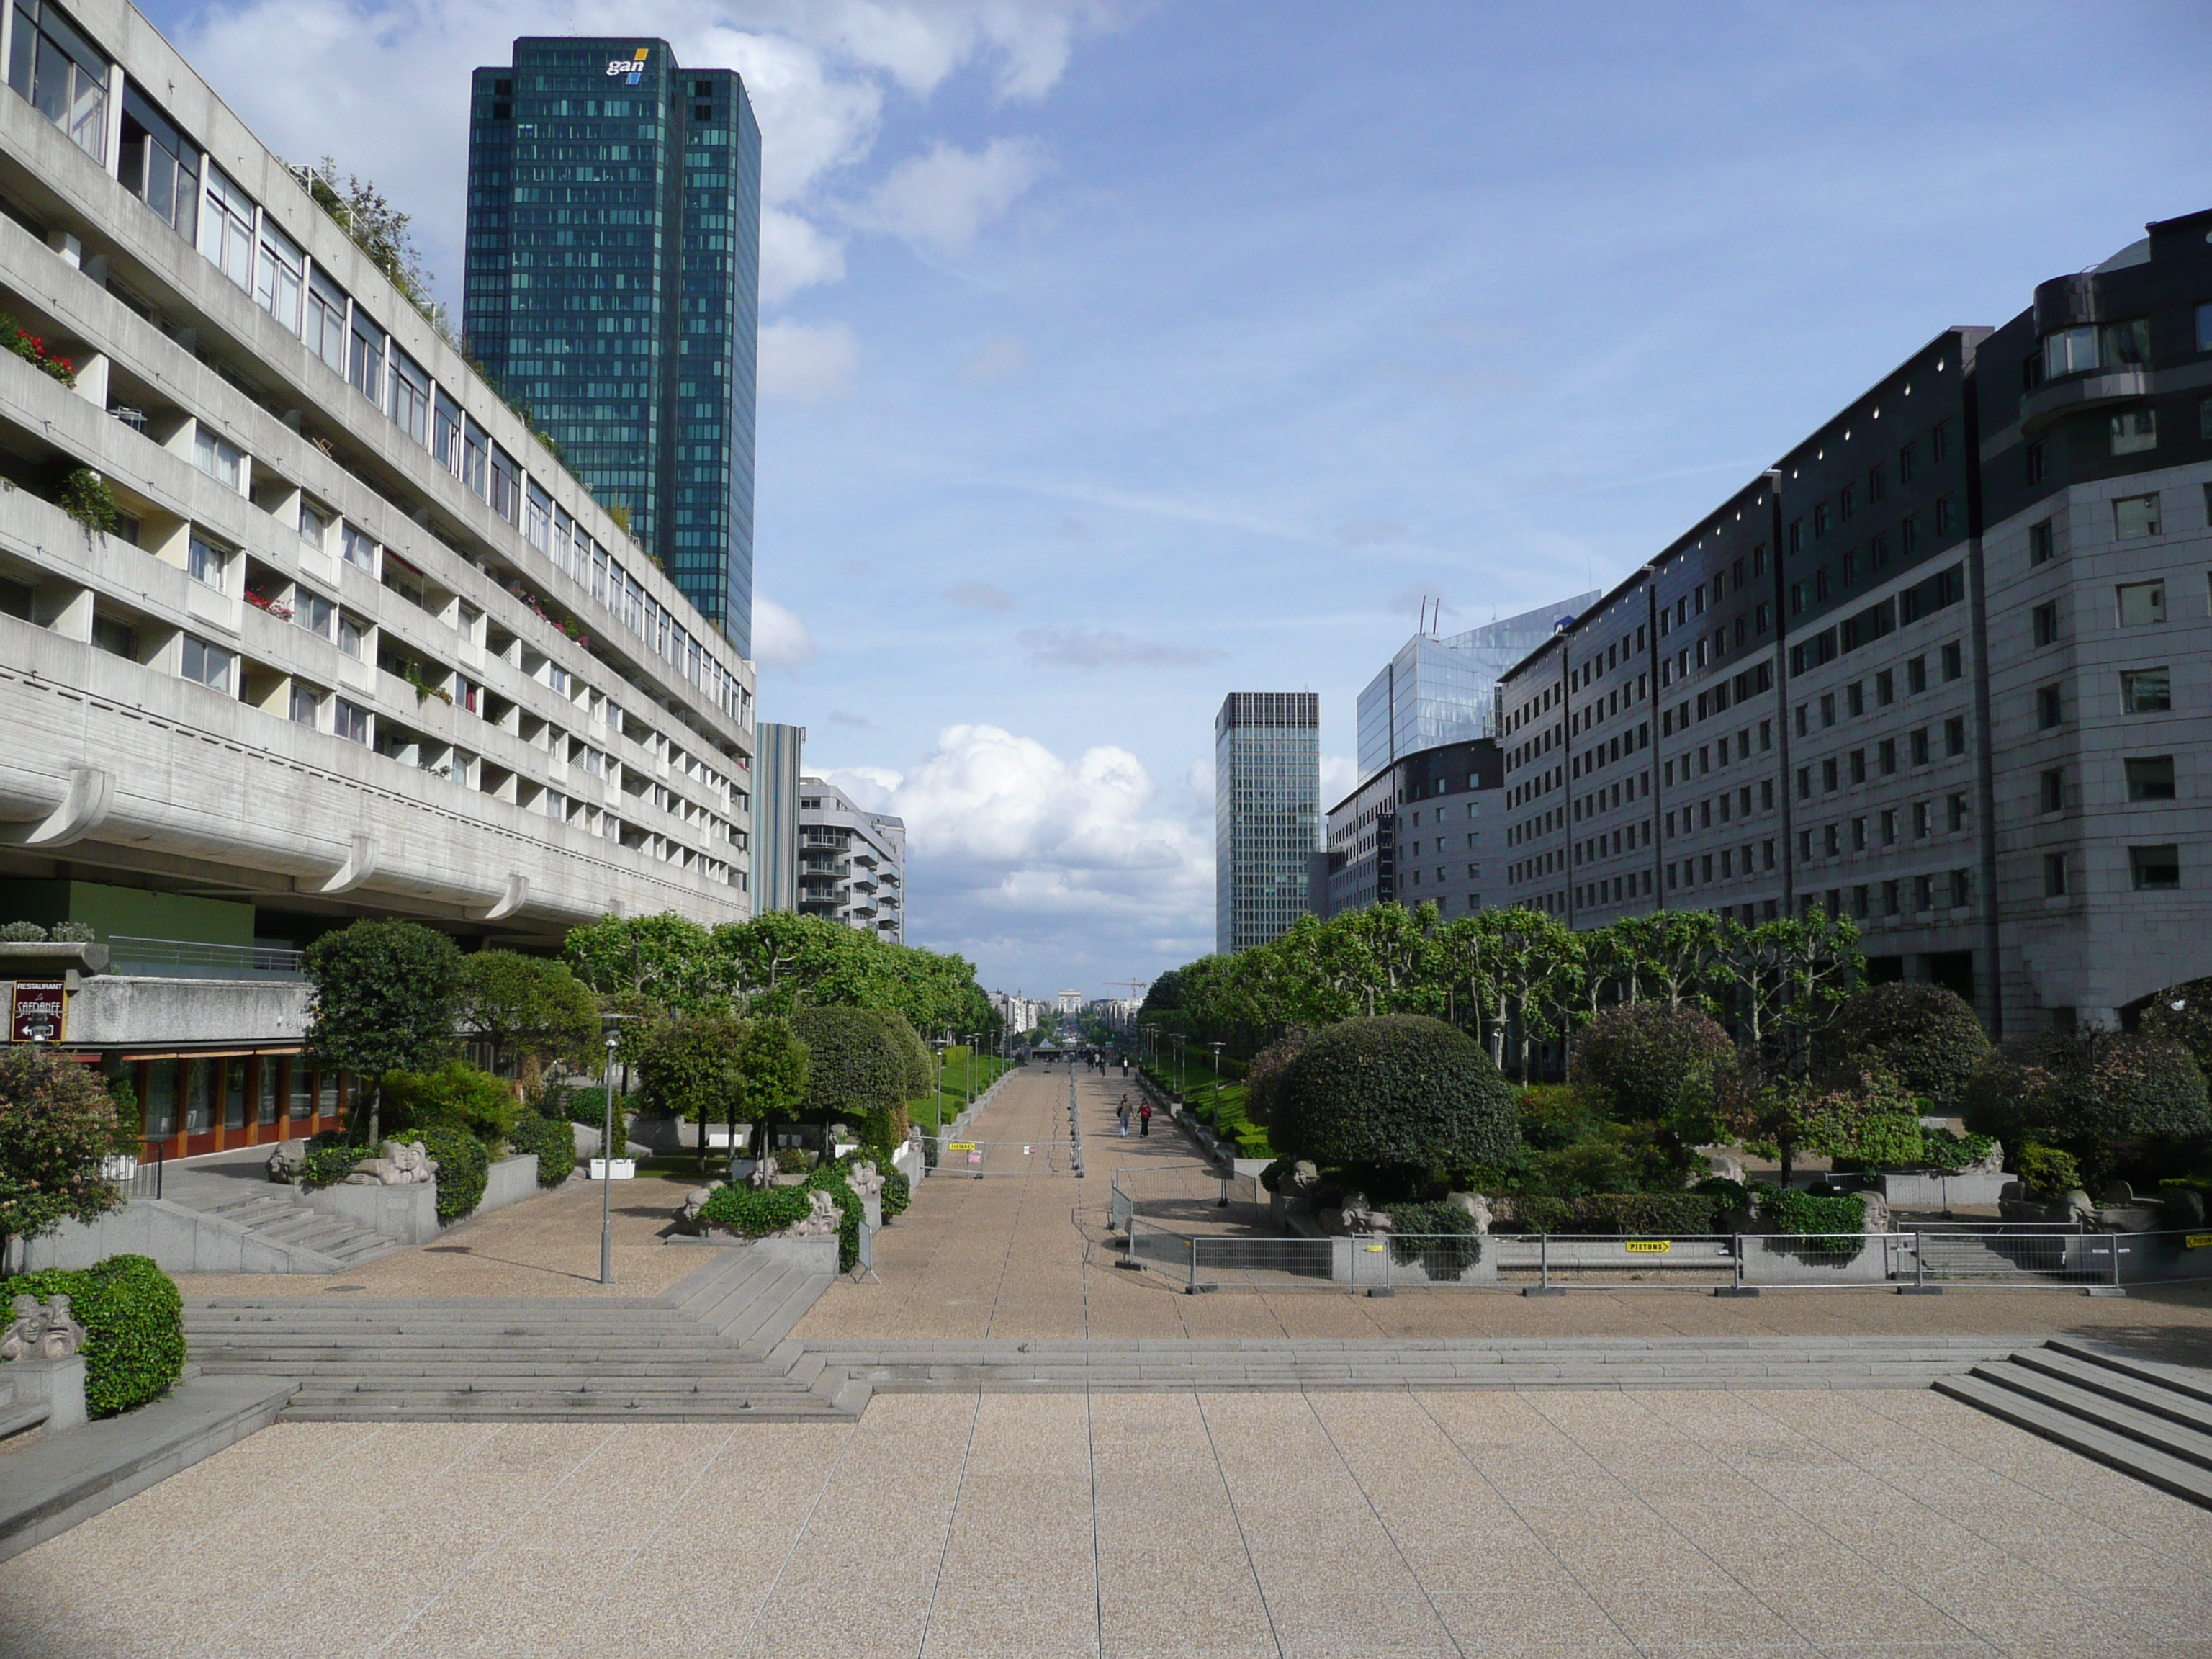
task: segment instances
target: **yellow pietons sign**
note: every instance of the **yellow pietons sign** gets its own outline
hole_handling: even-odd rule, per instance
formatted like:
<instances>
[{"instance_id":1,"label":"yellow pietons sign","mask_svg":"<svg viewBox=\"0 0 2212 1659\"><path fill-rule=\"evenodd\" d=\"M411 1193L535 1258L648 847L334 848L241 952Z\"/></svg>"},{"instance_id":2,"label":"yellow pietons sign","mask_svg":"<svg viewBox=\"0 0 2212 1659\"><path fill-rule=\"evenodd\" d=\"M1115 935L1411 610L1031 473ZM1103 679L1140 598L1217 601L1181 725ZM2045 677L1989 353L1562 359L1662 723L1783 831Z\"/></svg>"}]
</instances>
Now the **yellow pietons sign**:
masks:
<instances>
[{"instance_id":1,"label":"yellow pietons sign","mask_svg":"<svg viewBox=\"0 0 2212 1659\"><path fill-rule=\"evenodd\" d=\"M947 1149L953 1152L967 1152L977 1150L976 1144L967 1142L950 1142Z\"/></svg>"},{"instance_id":2,"label":"yellow pietons sign","mask_svg":"<svg viewBox=\"0 0 2212 1659\"><path fill-rule=\"evenodd\" d=\"M2212 1233L2185 1235L2185 1247L2191 1249L2212 1246Z\"/></svg>"},{"instance_id":3,"label":"yellow pietons sign","mask_svg":"<svg viewBox=\"0 0 2212 1659\"><path fill-rule=\"evenodd\" d=\"M1625 1242L1624 1248L1627 1253L1662 1255L1669 1253L1671 1249L1671 1240L1632 1240Z\"/></svg>"}]
</instances>

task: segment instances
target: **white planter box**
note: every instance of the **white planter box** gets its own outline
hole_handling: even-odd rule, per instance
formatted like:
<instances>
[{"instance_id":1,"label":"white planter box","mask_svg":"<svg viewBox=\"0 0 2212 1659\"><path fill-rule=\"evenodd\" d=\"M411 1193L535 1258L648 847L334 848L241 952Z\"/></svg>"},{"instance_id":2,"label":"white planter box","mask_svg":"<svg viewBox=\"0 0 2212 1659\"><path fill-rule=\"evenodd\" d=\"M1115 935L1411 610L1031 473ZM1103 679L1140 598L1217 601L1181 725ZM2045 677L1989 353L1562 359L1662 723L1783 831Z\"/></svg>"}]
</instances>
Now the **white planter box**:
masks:
<instances>
[{"instance_id":1,"label":"white planter box","mask_svg":"<svg viewBox=\"0 0 2212 1659\"><path fill-rule=\"evenodd\" d=\"M100 1168L100 1178L112 1183L118 1183L132 1180L138 1165L138 1159L132 1154L108 1154L101 1158Z\"/></svg>"},{"instance_id":2,"label":"white planter box","mask_svg":"<svg viewBox=\"0 0 2212 1659\"><path fill-rule=\"evenodd\" d=\"M590 1160L588 1178L594 1180L628 1180L635 1178L636 1161L631 1158L619 1158L610 1161L595 1158Z\"/></svg>"}]
</instances>

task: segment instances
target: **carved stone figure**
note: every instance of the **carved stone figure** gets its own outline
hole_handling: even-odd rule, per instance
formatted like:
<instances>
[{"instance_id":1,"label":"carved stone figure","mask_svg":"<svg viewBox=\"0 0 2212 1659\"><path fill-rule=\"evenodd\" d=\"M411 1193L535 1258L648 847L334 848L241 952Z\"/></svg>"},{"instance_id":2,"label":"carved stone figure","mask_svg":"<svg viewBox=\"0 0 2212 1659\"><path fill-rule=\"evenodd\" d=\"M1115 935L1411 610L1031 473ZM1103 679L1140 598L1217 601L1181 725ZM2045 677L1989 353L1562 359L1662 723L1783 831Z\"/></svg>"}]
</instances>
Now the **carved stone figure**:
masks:
<instances>
[{"instance_id":1,"label":"carved stone figure","mask_svg":"<svg viewBox=\"0 0 2212 1659\"><path fill-rule=\"evenodd\" d=\"M345 1184L365 1186L398 1186L427 1183L434 1180L438 1167L437 1161L428 1156L425 1142L408 1144L388 1139L382 1146L382 1156L357 1163L345 1179Z\"/></svg>"},{"instance_id":2,"label":"carved stone figure","mask_svg":"<svg viewBox=\"0 0 2212 1659\"><path fill-rule=\"evenodd\" d=\"M273 1182L289 1182L297 1179L301 1173L310 1142L302 1137L281 1140L266 1162L270 1179Z\"/></svg>"},{"instance_id":3,"label":"carved stone figure","mask_svg":"<svg viewBox=\"0 0 2212 1659\"><path fill-rule=\"evenodd\" d=\"M701 1211L714 1192L725 1184L718 1181L687 1192L677 1213L676 1219L678 1225L684 1232L696 1234L703 1230L698 1218Z\"/></svg>"},{"instance_id":4,"label":"carved stone figure","mask_svg":"<svg viewBox=\"0 0 2212 1659\"><path fill-rule=\"evenodd\" d=\"M811 1206L810 1213L775 1237L799 1238L836 1236L840 1230L843 1218L835 1200L828 1192L816 1188L809 1194Z\"/></svg>"},{"instance_id":5,"label":"carved stone figure","mask_svg":"<svg viewBox=\"0 0 2212 1659\"><path fill-rule=\"evenodd\" d=\"M1882 1235L1891 1231L1891 1218L1888 1201L1882 1194L1868 1189L1860 1194L1864 1206L1863 1231L1869 1236Z\"/></svg>"},{"instance_id":6,"label":"carved stone figure","mask_svg":"<svg viewBox=\"0 0 2212 1659\"><path fill-rule=\"evenodd\" d=\"M883 1177L872 1160L860 1160L849 1168L847 1177L848 1184L856 1195L863 1198L881 1194L884 1182Z\"/></svg>"},{"instance_id":7,"label":"carved stone figure","mask_svg":"<svg viewBox=\"0 0 2212 1659\"><path fill-rule=\"evenodd\" d=\"M1367 1236L1388 1234L1392 1231L1392 1221L1387 1212L1371 1207L1362 1192L1347 1192L1344 1196L1341 1207L1342 1224L1347 1235Z\"/></svg>"},{"instance_id":8,"label":"carved stone figure","mask_svg":"<svg viewBox=\"0 0 2212 1659\"><path fill-rule=\"evenodd\" d=\"M2004 1165L2004 1148L2002 1142L1993 1139L1989 1152L1983 1158L1963 1166L1958 1173L1968 1175L1995 1174L2002 1171Z\"/></svg>"},{"instance_id":9,"label":"carved stone figure","mask_svg":"<svg viewBox=\"0 0 2212 1659\"><path fill-rule=\"evenodd\" d=\"M758 1160L754 1169L745 1178L747 1185L756 1190L764 1190L773 1186L779 1171L778 1163L772 1153L766 1153Z\"/></svg>"},{"instance_id":10,"label":"carved stone figure","mask_svg":"<svg viewBox=\"0 0 2212 1659\"><path fill-rule=\"evenodd\" d=\"M88 1333L71 1315L70 1297L57 1293L43 1306L33 1295L20 1294L12 1299L10 1322L0 1334L0 1360L64 1358L82 1352Z\"/></svg>"},{"instance_id":11,"label":"carved stone figure","mask_svg":"<svg viewBox=\"0 0 2212 1659\"><path fill-rule=\"evenodd\" d=\"M1494 1216L1487 1196L1479 1194L1455 1192L1449 1194L1447 1201L1463 1211L1474 1219L1477 1235L1488 1235L1492 1231Z\"/></svg>"},{"instance_id":12,"label":"carved stone figure","mask_svg":"<svg viewBox=\"0 0 2212 1659\"><path fill-rule=\"evenodd\" d=\"M1707 1161L1710 1166L1710 1178L1726 1180L1741 1184L1747 1184L1746 1171L1741 1160L1732 1155L1723 1153L1709 1155Z\"/></svg>"},{"instance_id":13,"label":"carved stone figure","mask_svg":"<svg viewBox=\"0 0 2212 1659\"><path fill-rule=\"evenodd\" d=\"M1316 1164L1308 1160L1297 1160L1289 1171L1279 1178L1279 1188L1286 1197L1309 1198L1313 1188L1319 1183L1320 1173Z\"/></svg>"}]
</instances>

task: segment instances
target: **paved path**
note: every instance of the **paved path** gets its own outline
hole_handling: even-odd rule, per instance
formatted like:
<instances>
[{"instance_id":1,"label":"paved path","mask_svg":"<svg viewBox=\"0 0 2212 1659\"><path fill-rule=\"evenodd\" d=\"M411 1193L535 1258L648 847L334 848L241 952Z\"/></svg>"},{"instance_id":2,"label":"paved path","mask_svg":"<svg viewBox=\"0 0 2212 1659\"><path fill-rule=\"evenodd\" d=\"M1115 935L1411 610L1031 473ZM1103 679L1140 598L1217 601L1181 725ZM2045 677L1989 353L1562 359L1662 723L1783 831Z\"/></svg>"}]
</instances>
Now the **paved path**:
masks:
<instances>
[{"instance_id":1,"label":"paved path","mask_svg":"<svg viewBox=\"0 0 2212 1659\"><path fill-rule=\"evenodd\" d=\"M2202 1659L2212 1593L2212 1519L1934 1394L1527 1395L1382 1394L886 1397L857 1424L654 1426L279 1425L0 1568L0 1656L7 1659L501 1655L954 1659L1066 1655L1225 1659L1383 1655L1937 1659L2002 1655Z\"/></svg>"},{"instance_id":2,"label":"paved path","mask_svg":"<svg viewBox=\"0 0 2212 1659\"><path fill-rule=\"evenodd\" d=\"M1120 1247L1109 1230L1109 1173L1117 1167L1149 1200L1178 1199L1176 1225L1208 1225L1219 1190L1177 1127L1157 1119L1150 1138L1117 1138L1112 1109L1127 1085L1115 1075L1078 1074L1088 1176L974 1180L935 1174L923 1183L910 1210L876 1240L877 1283L833 1285L795 1332L809 1344L848 1344L867 1340L1405 1338L1992 1336L2024 1339L2066 1333L2124 1341L2173 1363L2212 1366L2212 1288L2144 1289L2124 1298L2088 1298L2072 1289L1952 1288L1943 1297L1902 1297L1880 1291L1771 1291L1759 1298L1720 1299L1687 1289L1579 1291L1563 1297L1528 1300L1507 1291L1431 1290L1370 1300L1328 1286L1188 1297L1162 1274L1119 1271ZM1063 1137L1068 1073L1060 1067L1017 1072L975 1122L977 1138L1018 1141ZM1227 1212L1229 1220L1249 1223L1257 1213L1247 1204Z\"/></svg>"}]
</instances>

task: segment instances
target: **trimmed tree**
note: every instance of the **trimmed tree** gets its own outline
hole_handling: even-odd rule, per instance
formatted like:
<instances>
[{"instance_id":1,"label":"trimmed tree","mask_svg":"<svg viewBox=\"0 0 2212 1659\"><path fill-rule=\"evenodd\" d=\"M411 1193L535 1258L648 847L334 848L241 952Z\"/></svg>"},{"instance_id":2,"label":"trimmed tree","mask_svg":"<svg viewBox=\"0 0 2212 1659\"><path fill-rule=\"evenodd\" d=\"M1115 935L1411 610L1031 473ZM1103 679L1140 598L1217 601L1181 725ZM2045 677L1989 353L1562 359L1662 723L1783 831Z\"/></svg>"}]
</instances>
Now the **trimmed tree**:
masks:
<instances>
[{"instance_id":1,"label":"trimmed tree","mask_svg":"<svg viewBox=\"0 0 2212 1659\"><path fill-rule=\"evenodd\" d=\"M1736 1066L1736 1050L1726 1030L1693 1004L1653 1001L1608 1007L1573 1039L1569 1075L1577 1090L1617 1120L1655 1121L1685 1145L1705 1144L1714 1139L1717 1088Z\"/></svg>"},{"instance_id":2,"label":"trimmed tree","mask_svg":"<svg viewBox=\"0 0 2212 1659\"><path fill-rule=\"evenodd\" d=\"M520 1108L512 1086L501 1079L459 1060L453 1060L434 1071L424 1073L392 1072L383 1079L386 1104L396 1131L420 1131L446 1126L467 1133L489 1147L505 1139L517 1121Z\"/></svg>"},{"instance_id":3,"label":"trimmed tree","mask_svg":"<svg viewBox=\"0 0 2212 1659\"><path fill-rule=\"evenodd\" d=\"M857 1117L867 1123L877 1143L887 1139L896 1115L902 1111L911 1079L911 1057L884 1011L830 1006L799 1008L791 1018L791 1027L809 1051L808 1077L800 1110L805 1118L826 1124L836 1119Z\"/></svg>"},{"instance_id":4,"label":"trimmed tree","mask_svg":"<svg viewBox=\"0 0 2212 1659\"><path fill-rule=\"evenodd\" d=\"M2185 1140L2212 1133L2205 1076L2187 1048L2166 1039L2092 1030L2033 1033L2008 1041L1990 1056L1967 1091L1966 1115L1969 1129L1997 1136L2014 1155L2030 1140L2060 1146L2074 1153L2092 1179L2110 1172L2124 1160L2124 1142Z\"/></svg>"},{"instance_id":5,"label":"trimmed tree","mask_svg":"<svg viewBox=\"0 0 2212 1659\"><path fill-rule=\"evenodd\" d=\"M31 1043L0 1049L0 1259L11 1238L33 1239L51 1231L64 1219L88 1221L120 1206L122 1199L100 1173L100 1159L118 1144L119 1130L114 1102L90 1068Z\"/></svg>"},{"instance_id":6,"label":"trimmed tree","mask_svg":"<svg viewBox=\"0 0 2212 1659\"><path fill-rule=\"evenodd\" d=\"M639 1062L641 1091L647 1108L654 1114L699 1124L699 1150L702 1168L706 1156L706 1126L719 1109L732 1113L740 1085L738 1061L744 1026L727 1012L676 1016L654 1028L646 1041Z\"/></svg>"},{"instance_id":7,"label":"trimmed tree","mask_svg":"<svg viewBox=\"0 0 2212 1659\"><path fill-rule=\"evenodd\" d=\"M782 1118L798 1108L805 1098L811 1061L809 1047L796 1036L788 1020L766 1016L746 1024L733 1059L735 1085L728 1097L728 1124L732 1133L741 1109L748 1122L761 1127Z\"/></svg>"},{"instance_id":8,"label":"trimmed tree","mask_svg":"<svg viewBox=\"0 0 2212 1659\"><path fill-rule=\"evenodd\" d=\"M1847 1000L1823 1043L1833 1051L1835 1071L1848 1078L1872 1070L1893 1078L1910 1095L1929 1097L1942 1112L1958 1110L1973 1079L1989 1056L1990 1043L1972 1007L1948 988L1923 981L1899 981L1860 989Z\"/></svg>"},{"instance_id":9,"label":"trimmed tree","mask_svg":"<svg viewBox=\"0 0 2212 1659\"><path fill-rule=\"evenodd\" d=\"M1435 1170L1459 1170L1509 1161L1519 1146L1516 1097L1493 1062L1471 1038L1443 1021L1421 1016L1399 1015L1345 1021L1316 1033L1285 1069L1272 1093L1269 1139L1281 1156L1335 1167L1373 1170L1382 1186L1408 1187Z\"/></svg>"},{"instance_id":10,"label":"trimmed tree","mask_svg":"<svg viewBox=\"0 0 2212 1659\"><path fill-rule=\"evenodd\" d=\"M413 922L366 919L320 937L306 950L305 964L312 986L307 1046L319 1064L354 1072L368 1090L367 1143L374 1148L380 1141L383 1074L390 1071L427 1071L442 1060L453 1047L455 1007L460 985L462 957L448 937Z\"/></svg>"},{"instance_id":11,"label":"trimmed tree","mask_svg":"<svg viewBox=\"0 0 2212 1659\"><path fill-rule=\"evenodd\" d=\"M540 1064L560 1058L580 1069L589 1070L599 1058L599 1016L596 998L564 963L503 951L483 951L463 958L458 1015L462 1028L491 1049L491 1071L501 1073L507 1064L534 1057Z\"/></svg>"}]
</instances>

